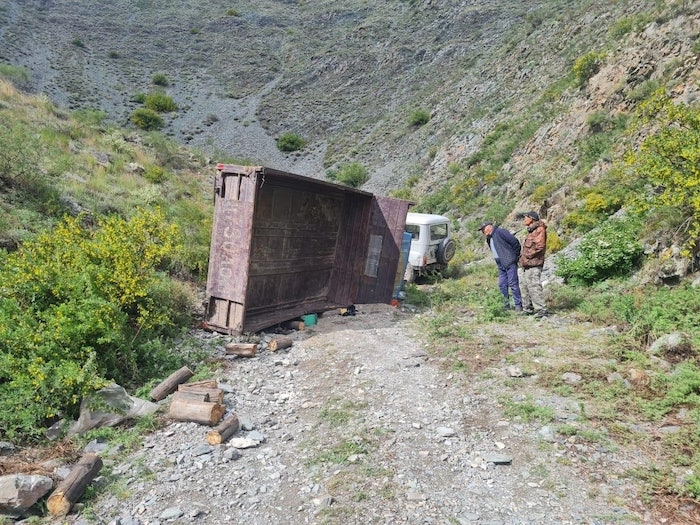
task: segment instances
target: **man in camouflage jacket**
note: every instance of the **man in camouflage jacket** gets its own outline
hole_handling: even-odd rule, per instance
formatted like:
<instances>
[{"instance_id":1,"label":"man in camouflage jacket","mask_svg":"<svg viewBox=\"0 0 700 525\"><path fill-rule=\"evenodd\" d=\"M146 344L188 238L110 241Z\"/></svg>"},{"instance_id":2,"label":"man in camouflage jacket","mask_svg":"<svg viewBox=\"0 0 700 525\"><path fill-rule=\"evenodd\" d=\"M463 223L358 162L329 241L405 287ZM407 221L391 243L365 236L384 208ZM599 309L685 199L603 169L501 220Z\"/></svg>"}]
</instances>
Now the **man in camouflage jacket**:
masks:
<instances>
[{"instance_id":1,"label":"man in camouflage jacket","mask_svg":"<svg viewBox=\"0 0 700 525\"><path fill-rule=\"evenodd\" d=\"M523 242L519 260L522 270L522 277L520 281L523 309L524 313L534 313L536 317L543 317L548 315L545 303L544 293L541 281L541 275L545 257L547 234L546 230L547 226L533 210L525 213L523 218L527 231L527 236Z\"/></svg>"}]
</instances>

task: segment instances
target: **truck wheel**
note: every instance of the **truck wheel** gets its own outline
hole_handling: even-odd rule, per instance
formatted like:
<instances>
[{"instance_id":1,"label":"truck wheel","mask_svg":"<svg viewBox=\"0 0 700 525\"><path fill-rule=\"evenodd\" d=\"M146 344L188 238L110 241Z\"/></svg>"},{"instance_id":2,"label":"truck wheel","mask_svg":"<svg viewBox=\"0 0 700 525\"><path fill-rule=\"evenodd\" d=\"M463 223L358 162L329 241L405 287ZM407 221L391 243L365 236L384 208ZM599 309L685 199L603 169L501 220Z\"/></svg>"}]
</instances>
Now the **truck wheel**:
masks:
<instances>
[{"instance_id":1,"label":"truck wheel","mask_svg":"<svg viewBox=\"0 0 700 525\"><path fill-rule=\"evenodd\" d=\"M438 248L436 255L438 262L445 265L454 257L456 250L456 244L453 239L447 238L443 239Z\"/></svg>"},{"instance_id":2,"label":"truck wheel","mask_svg":"<svg viewBox=\"0 0 700 525\"><path fill-rule=\"evenodd\" d=\"M411 283L415 281L416 273L412 266L409 264L406 268L404 275L404 279L407 283Z\"/></svg>"}]
</instances>

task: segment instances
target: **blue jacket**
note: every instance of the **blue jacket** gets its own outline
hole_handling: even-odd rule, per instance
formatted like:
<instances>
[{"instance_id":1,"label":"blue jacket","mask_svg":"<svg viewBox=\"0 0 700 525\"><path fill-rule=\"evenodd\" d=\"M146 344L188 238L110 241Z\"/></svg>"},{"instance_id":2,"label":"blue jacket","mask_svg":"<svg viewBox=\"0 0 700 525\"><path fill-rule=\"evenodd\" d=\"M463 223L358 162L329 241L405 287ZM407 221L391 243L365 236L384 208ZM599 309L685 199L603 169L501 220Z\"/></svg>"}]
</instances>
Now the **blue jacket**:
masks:
<instances>
[{"instance_id":1,"label":"blue jacket","mask_svg":"<svg viewBox=\"0 0 700 525\"><path fill-rule=\"evenodd\" d=\"M491 240L499 257L498 261L505 269L518 262L520 255L521 247L520 243L515 236L508 231L504 229L494 226L491 234L486 237L487 244L491 249Z\"/></svg>"}]
</instances>

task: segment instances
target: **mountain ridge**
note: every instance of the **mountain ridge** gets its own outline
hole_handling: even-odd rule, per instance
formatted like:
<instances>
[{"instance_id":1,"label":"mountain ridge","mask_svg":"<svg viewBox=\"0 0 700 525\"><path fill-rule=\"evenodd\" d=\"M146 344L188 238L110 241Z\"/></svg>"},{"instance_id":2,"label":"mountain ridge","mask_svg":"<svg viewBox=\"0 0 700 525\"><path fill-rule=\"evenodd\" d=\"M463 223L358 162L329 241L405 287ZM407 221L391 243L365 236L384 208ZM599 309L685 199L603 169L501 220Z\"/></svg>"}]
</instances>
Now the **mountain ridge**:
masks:
<instances>
[{"instance_id":1,"label":"mountain ridge","mask_svg":"<svg viewBox=\"0 0 700 525\"><path fill-rule=\"evenodd\" d=\"M445 150L450 140L459 140L467 155L480 146L477 137L499 122L498 111L488 111L495 104L514 114L557 77L563 77L575 56L601 41L613 20L650 6L653 2L590 2L577 6L572 2L546 1L520 5L501 1L459 2L434 1L416 2L392 1L371 8L360 2L257 2L245 4L218 2L204 4L193 1L173 5L158 1L116 2L104 7L96 2L9 2L0 31L2 59L30 70L29 91L46 93L56 104L71 108L91 107L106 110L111 120L126 126L137 92L150 90L152 74L163 72L172 83L166 88L181 108L167 119L166 133L213 156L229 155L300 174L322 177L325 169L356 160L365 164L371 176L366 189L384 194L402 185L409 176L428 172L430 181L444 176L444 164L427 162L430 147ZM275 139L284 132L297 132L310 142L305 153L281 155L275 148ZM407 125L409 111L418 106L431 111L431 122L417 130ZM576 33L590 34L590 38L572 38Z\"/></svg>"}]
</instances>

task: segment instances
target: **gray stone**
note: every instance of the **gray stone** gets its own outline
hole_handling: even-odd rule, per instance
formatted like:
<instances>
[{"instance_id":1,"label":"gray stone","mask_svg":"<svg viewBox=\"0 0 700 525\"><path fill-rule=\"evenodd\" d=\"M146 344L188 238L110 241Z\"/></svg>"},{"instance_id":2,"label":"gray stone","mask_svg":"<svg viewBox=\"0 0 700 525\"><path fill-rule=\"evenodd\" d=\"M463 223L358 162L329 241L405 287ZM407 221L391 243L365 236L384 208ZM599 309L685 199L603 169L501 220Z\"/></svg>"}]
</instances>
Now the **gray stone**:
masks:
<instances>
[{"instance_id":1,"label":"gray stone","mask_svg":"<svg viewBox=\"0 0 700 525\"><path fill-rule=\"evenodd\" d=\"M172 519L176 519L183 516L184 512L178 507L171 507L166 509L160 514L159 518L165 520Z\"/></svg>"},{"instance_id":2,"label":"gray stone","mask_svg":"<svg viewBox=\"0 0 700 525\"><path fill-rule=\"evenodd\" d=\"M578 374L572 372L568 372L561 375L562 379L565 383L573 385L576 384L580 383L582 379L582 376Z\"/></svg>"},{"instance_id":3,"label":"gray stone","mask_svg":"<svg viewBox=\"0 0 700 525\"><path fill-rule=\"evenodd\" d=\"M523 377L524 374L520 368L516 366L511 366L507 367L506 372L509 377Z\"/></svg>"},{"instance_id":4,"label":"gray stone","mask_svg":"<svg viewBox=\"0 0 700 525\"><path fill-rule=\"evenodd\" d=\"M244 415L238 414L239 421L241 429L247 431L253 430L254 426L250 418L246 415Z\"/></svg>"},{"instance_id":5,"label":"gray stone","mask_svg":"<svg viewBox=\"0 0 700 525\"><path fill-rule=\"evenodd\" d=\"M53 486L53 481L49 477L37 475L14 474L0 477L0 508L4 508L13 511L25 511L34 505L37 501L49 492Z\"/></svg>"},{"instance_id":6,"label":"gray stone","mask_svg":"<svg viewBox=\"0 0 700 525\"><path fill-rule=\"evenodd\" d=\"M663 335L656 340L647 350L649 354L656 355L671 351L679 348L683 346L691 347L693 345L687 335L679 332L675 332Z\"/></svg>"},{"instance_id":7,"label":"gray stone","mask_svg":"<svg viewBox=\"0 0 700 525\"><path fill-rule=\"evenodd\" d=\"M255 430L248 433L247 438L257 441L261 443L266 441L266 440L265 436L261 433Z\"/></svg>"},{"instance_id":8,"label":"gray stone","mask_svg":"<svg viewBox=\"0 0 700 525\"><path fill-rule=\"evenodd\" d=\"M192 450L192 456L196 457L211 453L213 449L210 445L206 444L201 444L197 446Z\"/></svg>"},{"instance_id":9,"label":"gray stone","mask_svg":"<svg viewBox=\"0 0 700 525\"><path fill-rule=\"evenodd\" d=\"M109 444L107 441L100 439L95 439L90 442L84 447L84 452L87 453L99 454L105 451L109 448Z\"/></svg>"},{"instance_id":10,"label":"gray stone","mask_svg":"<svg viewBox=\"0 0 700 525\"><path fill-rule=\"evenodd\" d=\"M229 443L229 445L238 449L254 448L258 446L261 442L247 438L232 438Z\"/></svg>"},{"instance_id":11,"label":"gray stone","mask_svg":"<svg viewBox=\"0 0 700 525\"><path fill-rule=\"evenodd\" d=\"M512 463L512 458L504 454L496 452L492 452L484 454L484 461L498 465L508 465Z\"/></svg>"},{"instance_id":12,"label":"gray stone","mask_svg":"<svg viewBox=\"0 0 700 525\"><path fill-rule=\"evenodd\" d=\"M546 425L545 425L538 432L540 436L544 441L551 442L555 441L555 436L554 432L550 426Z\"/></svg>"},{"instance_id":13,"label":"gray stone","mask_svg":"<svg viewBox=\"0 0 700 525\"><path fill-rule=\"evenodd\" d=\"M447 427L437 427L436 431L439 436L442 437L452 437L456 435L456 433L453 428Z\"/></svg>"}]
</instances>

